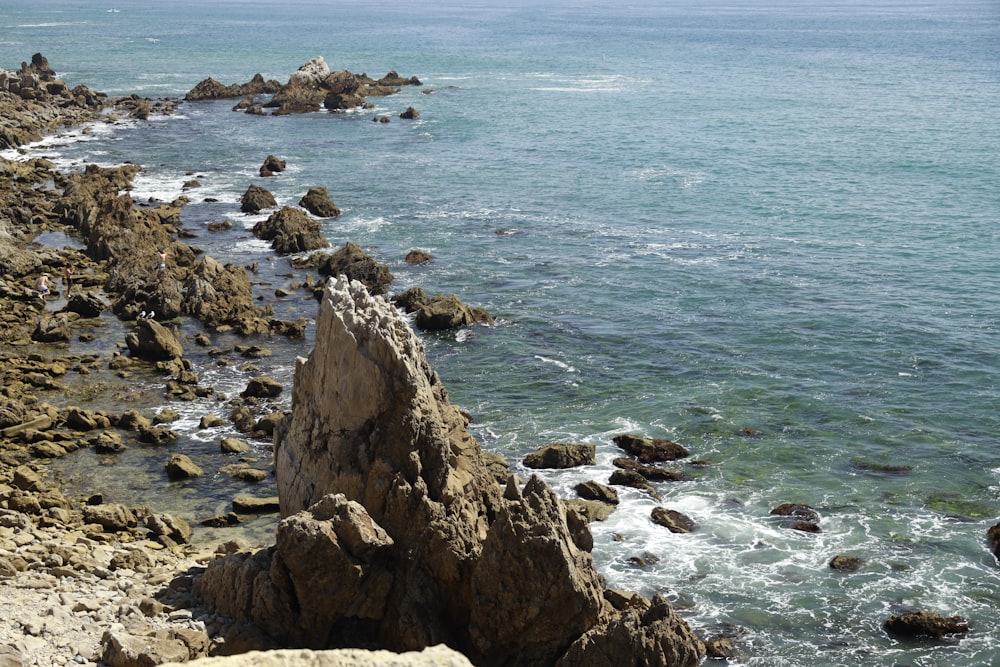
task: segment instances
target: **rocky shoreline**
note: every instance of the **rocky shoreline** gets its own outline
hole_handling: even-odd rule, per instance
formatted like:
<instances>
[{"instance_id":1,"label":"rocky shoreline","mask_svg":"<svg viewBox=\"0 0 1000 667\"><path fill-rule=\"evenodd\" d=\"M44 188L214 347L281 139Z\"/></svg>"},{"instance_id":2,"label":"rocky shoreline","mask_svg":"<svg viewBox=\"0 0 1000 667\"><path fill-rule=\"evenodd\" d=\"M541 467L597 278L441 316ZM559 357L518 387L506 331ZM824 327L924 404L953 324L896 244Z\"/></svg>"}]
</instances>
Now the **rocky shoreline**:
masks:
<instances>
[{"instance_id":1,"label":"rocky shoreline","mask_svg":"<svg viewBox=\"0 0 1000 667\"><path fill-rule=\"evenodd\" d=\"M208 346L213 332L236 332L249 340L270 334L301 340L306 321L276 319L270 306L255 303L247 268L223 265L186 243L180 218L186 199L139 204L127 195L137 164L62 174L47 160L0 161L0 552L0 603L22 612L0 618L0 665L140 665L184 662L212 655L296 646L321 649L350 645L408 651L413 664L469 664L462 654L439 647L431 657L419 652L445 642L480 664L596 665L610 658L697 665L707 649L665 601L607 589L590 560L587 522L606 516L618 501L614 488L593 482L577 488L579 499L563 502L539 479L517 480L501 458L483 452L465 430L468 420L449 400L407 324L379 295L388 295L392 275L352 243L330 253L313 219L296 208L277 211L253 231L281 255L316 251L293 266L316 273L300 285L321 303L323 336L341 337L338 355L314 355L299 365L292 413L275 410L273 381L256 377L239 397L218 397L246 437L275 443L279 497L261 500L284 517L273 545L262 549L240 542L191 545L192 528L182 519L141 507L107 503L98 495L71 499L49 479L47 462L83 447L112 453L134 442L171 443L170 414L145 416L137 409L115 414L87 407L114 380L151 370L161 376L166 394L180 401L215 394L202 385L172 322L190 317L203 325L195 344ZM45 58L38 53L18 71L0 71L0 148L16 148L60 127L171 113L180 100L115 99L59 81ZM233 110L277 114L343 110L418 81L391 73L382 79L330 71L321 58L310 60L283 85L258 78L231 87L206 79L186 99L242 98ZM691 479L686 472L656 466L690 456L678 443L622 434L614 441L625 453L610 484L638 487L659 498L650 483ZM444 329L491 321L489 314L461 303L454 295L429 296L417 287L391 299L420 329ZM914 619L889 619L886 630L901 636L956 636L969 631L965 620L922 613ZM593 464L593 445L553 444L526 458L529 469ZM771 512L799 531L818 532L820 515L805 505L784 504ZM299 203L314 217L334 217L340 213L323 188L314 188ZM658 506L650 519L676 533L698 529L688 517ZM121 345L103 353L75 354L74 341L91 341L96 327ZM339 578L317 581L302 543L322 551ZM84 249L54 249L32 242L47 231L79 239ZM33 287L44 273L66 305L55 313ZM315 399L338 376L367 389L339 386L346 406ZM267 192L253 185L243 197L244 210L270 209ZM279 664L352 664L319 651ZM175 454L170 477L200 474L196 465ZM726 637L707 642L710 657L734 655ZM240 522L239 507L213 520L222 527ZM260 168L262 176L285 168L271 155ZM90 396L69 387L74 376L93 389ZM354 357L347 341L363 341L370 349ZM331 434L324 452L312 442L315 433ZM990 533L991 546L1000 558L999 523ZM530 598L534 587L550 591L544 605ZM342 413L368 416L352 424L338 422ZM244 462L247 476L267 474ZM414 263L431 259L414 249Z\"/></svg>"}]
</instances>

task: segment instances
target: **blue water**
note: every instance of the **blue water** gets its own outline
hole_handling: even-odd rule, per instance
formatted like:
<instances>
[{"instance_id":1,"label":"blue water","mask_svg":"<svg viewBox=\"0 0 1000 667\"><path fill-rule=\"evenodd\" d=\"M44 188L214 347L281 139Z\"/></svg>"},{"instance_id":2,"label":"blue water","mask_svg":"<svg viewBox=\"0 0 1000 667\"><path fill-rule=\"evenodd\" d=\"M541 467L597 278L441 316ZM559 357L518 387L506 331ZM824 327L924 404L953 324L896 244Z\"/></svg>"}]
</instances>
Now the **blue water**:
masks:
<instances>
[{"instance_id":1,"label":"blue water","mask_svg":"<svg viewBox=\"0 0 1000 667\"><path fill-rule=\"evenodd\" d=\"M146 167L133 195L173 200L193 173L202 184L183 214L200 247L226 261L269 263L267 245L253 239L236 201L253 181L293 206L311 185L325 185L344 214L324 227L331 243L358 242L395 271L397 292L414 285L488 309L499 321L461 341L448 334L424 337L430 359L458 403L474 414L476 436L513 462L548 441L596 442L597 468L542 473L565 497L583 479L606 481L617 453L610 437L627 431L676 439L710 465L690 471L695 481L659 486L662 504L632 491L608 521L594 525L596 563L613 586L667 594L700 634L737 633L742 665L1000 665L1000 572L985 543L985 531L1000 518L998 279L1000 191L1000 6L994 1L942 2L635 2L612 8L596 2L432 3L108 2L107 6L17 0L0 6L0 65L11 70L40 50L65 81L120 95L180 96L208 75L227 84L247 81L255 72L282 81L311 57L377 78L392 69L423 81L365 112L258 118L230 112L233 101L185 104L169 119L106 127L45 142L29 151L66 164L138 162ZM889 614L913 607L968 617L974 630L957 644L907 644L887 638L879 626ZM821 512L823 533L812 536L782 529L767 513L783 502L809 503ZM699 522L697 533L673 536L647 519L657 503L681 510ZM156 501L204 516L204 489L155 487ZM292 356L308 350L277 341L268 372L288 378ZM856 574L834 573L826 563L840 552L863 557L868 565ZM285 158L290 170L264 182L255 173L268 153ZM209 460L216 442L190 426L185 447ZM259 287L266 294L291 270L278 259ZM436 256L430 265L408 268L402 258L416 246ZM238 224L228 235L203 232L207 222L228 217ZM220 370L211 380L235 391L245 377ZM279 308L309 314L314 303L295 299ZM422 114L414 123L394 118L409 105ZM883 465L912 467L901 475L877 471ZM654 555L642 568L629 558Z\"/></svg>"}]
</instances>

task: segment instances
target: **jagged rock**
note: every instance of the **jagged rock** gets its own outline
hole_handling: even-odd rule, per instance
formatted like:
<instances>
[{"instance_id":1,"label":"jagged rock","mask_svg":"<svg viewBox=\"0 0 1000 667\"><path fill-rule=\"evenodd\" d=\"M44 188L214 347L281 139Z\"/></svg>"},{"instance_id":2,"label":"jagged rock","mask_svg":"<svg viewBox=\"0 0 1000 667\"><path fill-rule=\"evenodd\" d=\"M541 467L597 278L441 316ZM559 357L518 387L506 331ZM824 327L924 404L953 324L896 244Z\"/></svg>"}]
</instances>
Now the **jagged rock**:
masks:
<instances>
[{"instance_id":1,"label":"jagged rock","mask_svg":"<svg viewBox=\"0 0 1000 667\"><path fill-rule=\"evenodd\" d=\"M317 186L310 188L305 196L299 201L299 205L303 207L312 214L318 217L325 218L338 217L342 211L330 200L327 188Z\"/></svg>"},{"instance_id":2,"label":"jagged rock","mask_svg":"<svg viewBox=\"0 0 1000 667\"><path fill-rule=\"evenodd\" d=\"M195 593L209 606L243 625L254 625L279 644L317 648L359 643L398 651L419 649L444 642L459 649L476 665L552 665L577 641L566 665L600 664L599 651L611 651L621 664L697 665L705 650L662 598L641 611L615 609L604 597L605 588L588 551L593 544L585 519L565 506L542 480L534 476L522 487L508 472L505 488L497 482L493 465L467 430L468 417L449 402L447 392L425 359L422 345L401 314L358 282L341 278L327 284L316 323L316 343L308 359L298 360L292 392L292 410L275 433L275 471L282 517L274 547L217 558L195 582Z\"/></svg>"},{"instance_id":3,"label":"jagged rock","mask_svg":"<svg viewBox=\"0 0 1000 667\"><path fill-rule=\"evenodd\" d=\"M402 119L416 119L420 116L419 112L412 107L408 107L404 112L400 113L399 117Z\"/></svg>"},{"instance_id":4,"label":"jagged rock","mask_svg":"<svg viewBox=\"0 0 1000 667\"><path fill-rule=\"evenodd\" d=\"M546 468L557 469L563 469L588 465L594 465L596 460L596 446L592 444L578 444L550 443L525 456L523 463L527 468L540 469Z\"/></svg>"},{"instance_id":5,"label":"jagged rock","mask_svg":"<svg viewBox=\"0 0 1000 667\"><path fill-rule=\"evenodd\" d=\"M649 482L644 476L637 472L628 470L615 470L609 478L609 484L615 485L626 486L644 491L656 499L660 499L660 494L651 486Z\"/></svg>"},{"instance_id":6,"label":"jagged rock","mask_svg":"<svg viewBox=\"0 0 1000 667\"><path fill-rule=\"evenodd\" d=\"M384 265L380 264L357 245L351 242L347 242L332 254L323 258L317 267L318 273L336 278L342 275L353 281L358 281L365 285L368 291L375 295L385 294L393 279L391 271Z\"/></svg>"},{"instance_id":7,"label":"jagged rock","mask_svg":"<svg viewBox=\"0 0 1000 667\"><path fill-rule=\"evenodd\" d=\"M272 193L256 184L252 184L242 196L240 200L241 206L241 211L245 213L255 214L264 209L277 207L277 203Z\"/></svg>"},{"instance_id":8,"label":"jagged rock","mask_svg":"<svg viewBox=\"0 0 1000 667\"><path fill-rule=\"evenodd\" d=\"M180 342L174 334L163 325L154 320L144 319L136 321L137 331L126 336L126 343L132 356L149 361L159 361L184 357L184 351Z\"/></svg>"},{"instance_id":9,"label":"jagged rock","mask_svg":"<svg viewBox=\"0 0 1000 667\"><path fill-rule=\"evenodd\" d=\"M153 536L170 544L186 544L190 542L193 532L189 524L179 517L169 514L155 513L146 518L145 525Z\"/></svg>"},{"instance_id":10,"label":"jagged rock","mask_svg":"<svg viewBox=\"0 0 1000 667\"><path fill-rule=\"evenodd\" d=\"M225 453L241 453L249 451L251 448L249 444L244 441L231 437L226 437L221 440L220 445L221 451Z\"/></svg>"},{"instance_id":11,"label":"jagged rock","mask_svg":"<svg viewBox=\"0 0 1000 667\"><path fill-rule=\"evenodd\" d=\"M232 84L227 86L209 77L200 82L184 96L184 100L189 101L225 99L275 93L280 89L281 85L277 80L271 80L265 81L261 73L256 73L251 80L243 84Z\"/></svg>"},{"instance_id":12,"label":"jagged rock","mask_svg":"<svg viewBox=\"0 0 1000 667\"><path fill-rule=\"evenodd\" d=\"M954 636L963 635L969 631L969 626L967 620L959 616L946 617L938 613L925 610L895 615L887 619L884 624L885 632L897 637L909 639L927 638L934 639L941 639L947 636Z\"/></svg>"},{"instance_id":13,"label":"jagged rock","mask_svg":"<svg viewBox=\"0 0 1000 667\"><path fill-rule=\"evenodd\" d=\"M271 241L271 247L281 254L299 253L326 247L330 244L322 235L319 221L311 217L305 212L299 209L288 207L283 207L266 219L255 224L252 231L257 238Z\"/></svg>"},{"instance_id":14,"label":"jagged rock","mask_svg":"<svg viewBox=\"0 0 1000 667\"><path fill-rule=\"evenodd\" d=\"M650 463L677 460L689 456L689 451L680 444L668 440L637 436L629 434L614 436L613 441L617 446L636 457L642 463Z\"/></svg>"},{"instance_id":15,"label":"jagged rock","mask_svg":"<svg viewBox=\"0 0 1000 667\"><path fill-rule=\"evenodd\" d=\"M246 269L229 264L224 266L206 255L190 272L184 283L184 311L204 323L206 327L220 332L232 328L245 335L269 332L271 325L270 321L273 311L270 307L260 308L254 305L253 293Z\"/></svg>"}]
</instances>

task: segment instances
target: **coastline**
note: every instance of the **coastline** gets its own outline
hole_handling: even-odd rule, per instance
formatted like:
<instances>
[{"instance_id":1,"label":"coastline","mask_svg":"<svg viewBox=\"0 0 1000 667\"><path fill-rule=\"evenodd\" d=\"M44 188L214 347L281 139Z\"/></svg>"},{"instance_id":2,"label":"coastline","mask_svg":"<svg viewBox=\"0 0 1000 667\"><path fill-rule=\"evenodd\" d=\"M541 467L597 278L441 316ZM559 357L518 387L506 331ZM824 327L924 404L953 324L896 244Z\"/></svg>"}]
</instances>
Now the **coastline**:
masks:
<instances>
[{"instance_id":1,"label":"coastline","mask_svg":"<svg viewBox=\"0 0 1000 667\"><path fill-rule=\"evenodd\" d=\"M85 498L67 497L49 475L49 462L83 447L113 452L127 441L171 440L169 419L143 415L147 405L116 415L101 409L102 395L139 372L162 376L166 390L196 370L181 359L152 359L135 350L122 354L122 342L138 330L169 334L169 324L135 322L134 317L99 317L133 295L122 273L136 273L136 259L170 247L172 268L191 258L175 227L182 202L141 210L123 192L139 167L128 165L115 169L88 168L84 174L62 174L46 160L0 161L0 207L7 213L0 225L0 311L3 319L0 366L0 605L25 612L6 616L0 626L0 651L7 664L89 664L118 659L141 645L158 655L186 660L204 655L225 631L224 620L197 609L190 594L191 576L220 548L233 550L243 542L192 544L192 528L182 519L144 507L103 502L100 492ZM179 101L152 101L135 97L110 98L80 86L69 91L38 53L19 73L3 71L0 103L6 126L0 135L7 149L38 140L56 129L171 112ZM248 331L269 329L266 310L247 303L227 321L214 321L216 327L233 326ZM40 234L60 235L91 247L86 253L71 246L58 249L34 242ZM96 330L103 340L120 341L99 353L75 353L74 343L93 341ZM44 301L32 288L41 273L50 273L52 290ZM237 396L247 415L267 413L267 403ZM143 220L139 234L98 226L115 222L134 228L137 216ZM190 379L174 389L199 390ZM221 525L233 525L233 516L220 518Z\"/></svg>"}]
</instances>

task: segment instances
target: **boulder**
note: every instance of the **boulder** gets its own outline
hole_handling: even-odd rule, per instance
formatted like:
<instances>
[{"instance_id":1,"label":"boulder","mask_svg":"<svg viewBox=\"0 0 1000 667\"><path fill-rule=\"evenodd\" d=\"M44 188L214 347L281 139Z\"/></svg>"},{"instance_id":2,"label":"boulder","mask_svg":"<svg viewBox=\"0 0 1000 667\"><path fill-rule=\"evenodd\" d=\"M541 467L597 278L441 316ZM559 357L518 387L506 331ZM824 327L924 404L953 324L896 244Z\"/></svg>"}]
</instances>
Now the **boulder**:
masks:
<instances>
[{"instance_id":1,"label":"boulder","mask_svg":"<svg viewBox=\"0 0 1000 667\"><path fill-rule=\"evenodd\" d=\"M796 503L785 503L772 509L769 514L776 517L788 528L805 532L817 533L822 531L819 526L820 516L816 510L808 505Z\"/></svg>"},{"instance_id":2,"label":"boulder","mask_svg":"<svg viewBox=\"0 0 1000 667\"><path fill-rule=\"evenodd\" d=\"M71 334L69 328L68 322L65 316L55 316L53 317L44 317L39 319L31 336L34 341L45 343L62 342L66 342L70 340Z\"/></svg>"},{"instance_id":3,"label":"boulder","mask_svg":"<svg viewBox=\"0 0 1000 667\"><path fill-rule=\"evenodd\" d=\"M550 468L561 469L590 465L594 465L596 460L596 446L592 444L575 444L553 443L544 446L525 456L523 462L526 467L536 469Z\"/></svg>"},{"instance_id":4,"label":"boulder","mask_svg":"<svg viewBox=\"0 0 1000 667\"><path fill-rule=\"evenodd\" d=\"M187 479L193 477L200 477L204 475L204 470L197 465L186 454L172 454L166 465L166 469L168 476L171 480L178 480Z\"/></svg>"},{"instance_id":5,"label":"boulder","mask_svg":"<svg viewBox=\"0 0 1000 667\"><path fill-rule=\"evenodd\" d=\"M200 82L184 96L184 100L192 101L226 99L267 94L273 94L279 90L281 86L280 82L276 80L264 80L262 74L258 73L253 76L251 80L243 84L237 84L225 85L209 77Z\"/></svg>"},{"instance_id":6,"label":"boulder","mask_svg":"<svg viewBox=\"0 0 1000 667\"><path fill-rule=\"evenodd\" d=\"M250 380L247 386L241 395L245 397L274 398L280 395L283 389L283 385L275 380L264 376L258 376Z\"/></svg>"},{"instance_id":7,"label":"boulder","mask_svg":"<svg viewBox=\"0 0 1000 667\"><path fill-rule=\"evenodd\" d=\"M69 312L77 313L84 318L94 318L99 317L101 313L109 309L110 305L98 294L94 292L76 292L69 297L65 310Z\"/></svg>"},{"instance_id":8,"label":"boulder","mask_svg":"<svg viewBox=\"0 0 1000 667\"><path fill-rule=\"evenodd\" d=\"M577 484L575 490L579 497L585 500L597 501L613 505L618 505L620 501L618 494L614 489L593 481L589 481Z\"/></svg>"},{"instance_id":9,"label":"boulder","mask_svg":"<svg viewBox=\"0 0 1000 667\"><path fill-rule=\"evenodd\" d=\"M360 281L371 294L378 295L385 294L394 277L388 267L379 263L356 244L347 241L343 246L321 260L317 267L319 274L336 278L342 275L353 281Z\"/></svg>"},{"instance_id":10,"label":"boulder","mask_svg":"<svg viewBox=\"0 0 1000 667\"><path fill-rule=\"evenodd\" d=\"M692 479L684 473L676 471L668 470L651 465L642 463L636 460L625 457L618 457L613 460L613 465L620 469L639 473L646 479L650 481L686 481Z\"/></svg>"},{"instance_id":11,"label":"boulder","mask_svg":"<svg viewBox=\"0 0 1000 667\"><path fill-rule=\"evenodd\" d=\"M242 196L240 200L241 207L241 211L245 213L255 214L264 209L277 207L277 203L271 192L253 183Z\"/></svg>"},{"instance_id":12,"label":"boulder","mask_svg":"<svg viewBox=\"0 0 1000 667\"><path fill-rule=\"evenodd\" d=\"M299 202L298 204L317 217L325 218L338 217L342 211L330 200L327 188L317 186L310 188L305 196Z\"/></svg>"},{"instance_id":13,"label":"boulder","mask_svg":"<svg viewBox=\"0 0 1000 667\"><path fill-rule=\"evenodd\" d=\"M994 556L998 559L1000 559L1000 523L998 523L988 529L987 538L991 550Z\"/></svg>"},{"instance_id":14,"label":"boulder","mask_svg":"<svg viewBox=\"0 0 1000 667\"><path fill-rule=\"evenodd\" d=\"M888 634L905 639L918 639L922 638L938 640L946 637L963 635L969 631L969 626L967 620L959 616L946 617L938 613L925 610L893 615L884 622L884 628Z\"/></svg>"},{"instance_id":15,"label":"boulder","mask_svg":"<svg viewBox=\"0 0 1000 667\"><path fill-rule=\"evenodd\" d=\"M184 312L200 320L207 328L222 331L232 328L245 335L270 332L272 310L270 306L262 308L255 306L253 293L246 269L229 264L224 266L212 258L205 255L188 275L184 283Z\"/></svg>"},{"instance_id":16,"label":"boulder","mask_svg":"<svg viewBox=\"0 0 1000 667\"><path fill-rule=\"evenodd\" d=\"M493 318L484 310L471 308L463 303L454 295L427 295L422 288L415 287L393 297L393 302L406 312L415 314L414 323L423 330L438 331L468 326L477 323L491 323Z\"/></svg>"},{"instance_id":17,"label":"boulder","mask_svg":"<svg viewBox=\"0 0 1000 667\"><path fill-rule=\"evenodd\" d=\"M688 533L693 532L696 528L696 523L689 517L678 511L662 507L655 507L651 512L651 519L657 524L665 527L674 533Z\"/></svg>"},{"instance_id":18,"label":"boulder","mask_svg":"<svg viewBox=\"0 0 1000 667\"><path fill-rule=\"evenodd\" d=\"M276 173L280 173L286 169L286 161L280 159L273 155L268 155L265 159L259 170L259 175L262 177L267 177L272 176Z\"/></svg>"},{"instance_id":19,"label":"boulder","mask_svg":"<svg viewBox=\"0 0 1000 667\"><path fill-rule=\"evenodd\" d=\"M132 356L149 361L162 361L183 357L184 351L180 342L174 334L166 327L155 320L142 319L136 321L137 331L126 335L126 343Z\"/></svg>"},{"instance_id":20,"label":"boulder","mask_svg":"<svg viewBox=\"0 0 1000 667\"><path fill-rule=\"evenodd\" d=\"M467 417L449 401L447 391L426 360L421 343L403 317L383 299L372 296L362 284L342 277L326 286L316 324L316 343L308 358L297 360L291 410L274 435L274 465L282 517L273 547L217 558L195 582L195 592L208 607L233 618L239 626L254 626L281 645L318 649L357 644L396 651L412 651L447 642L482 667L517 664L529 666L611 664L597 661L602 651L613 652L618 664L698 665L705 651L702 644L663 598L645 602L643 611L615 609L605 598L605 588L588 551L593 542L585 519L565 506L543 480L533 477L523 486L508 472L505 487L498 483L493 463L467 430Z\"/></svg>"},{"instance_id":21,"label":"boulder","mask_svg":"<svg viewBox=\"0 0 1000 667\"><path fill-rule=\"evenodd\" d=\"M86 505L82 507L83 522L101 525L106 532L121 532L138 526L138 519L132 510L120 504L108 503L110 504Z\"/></svg>"},{"instance_id":22,"label":"boulder","mask_svg":"<svg viewBox=\"0 0 1000 667\"><path fill-rule=\"evenodd\" d=\"M287 254L298 253L326 247L330 244L322 235L320 223L300 209L284 207L264 220L255 224L252 231L257 238L271 241L271 247L280 254Z\"/></svg>"},{"instance_id":23,"label":"boulder","mask_svg":"<svg viewBox=\"0 0 1000 667\"><path fill-rule=\"evenodd\" d=\"M411 249L407 254L405 258L405 262L410 265L417 265L426 263L432 260L433 256L428 252L418 249Z\"/></svg>"},{"instance_id":24,"label":"boulder","mask_svg":"<svg viewBox=\"0 0 1000 667\"><path fill-rule=\"evenodd\" d=\"M635 457L642 463L651 463L677 460L689 456L688 450L678 443L669 440L638 436L630 434L624 434L613 437L614 444Z\"/></svg>"}]
</instances>

